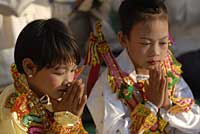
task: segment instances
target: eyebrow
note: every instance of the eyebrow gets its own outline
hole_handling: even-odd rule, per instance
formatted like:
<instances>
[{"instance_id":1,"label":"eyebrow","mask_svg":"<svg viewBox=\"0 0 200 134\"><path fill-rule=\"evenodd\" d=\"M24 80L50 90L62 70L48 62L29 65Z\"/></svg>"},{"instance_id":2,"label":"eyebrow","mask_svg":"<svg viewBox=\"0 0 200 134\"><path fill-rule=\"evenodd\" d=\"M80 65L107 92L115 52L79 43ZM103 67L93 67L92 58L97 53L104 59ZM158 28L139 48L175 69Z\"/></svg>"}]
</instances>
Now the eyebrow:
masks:
<instances>
[{"instance_id":1,"label":"eyebrow","mask_svg":"<svg viewBox=\"0 0 200 134\"><path fill-rule=\"evenodd\" d=\"M60 65L54 68L55 69L67 69L68 66L66 65ZM73 69L76 69L77 67L77 65L75 65L74 64Z\"/></svg>"},{"instance_id":2,"label":"eyebrow","mask_svg":"<svg viewBox=\"0 0 200 134\"><path fill-rule=\"evenodd\" d=\"M66 66L58 66L54 68L55 70L62 69L66 69Z\"/></svg>"},{"instance_id":3,"label":"eyebrow","mask_svg":"<svg viewBox=\"0 0 200 134\"><path fill-rule=\"evenodd\" d=\"M140 39L153 40L153 39L146 37L140 37ZM158 40L162 40L168 38L170 36L166 35L168 36L165 36Z\"/></svg>"}]
</instances>

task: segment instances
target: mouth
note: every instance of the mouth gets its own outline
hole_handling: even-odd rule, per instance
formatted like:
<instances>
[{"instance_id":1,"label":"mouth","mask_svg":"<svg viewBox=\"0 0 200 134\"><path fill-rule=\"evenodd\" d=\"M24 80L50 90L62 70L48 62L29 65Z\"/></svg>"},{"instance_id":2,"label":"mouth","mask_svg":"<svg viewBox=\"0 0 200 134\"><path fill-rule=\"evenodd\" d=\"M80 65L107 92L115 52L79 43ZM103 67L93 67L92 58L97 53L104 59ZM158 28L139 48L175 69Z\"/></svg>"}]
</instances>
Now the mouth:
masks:
<instances>
[{"instance_id":1,"label":"mouth","mask_svg":"<svg viewBox=\"0 0 200 134\"><path fill-rule=\"evenodd\" d=\"M151 60L146 62L150 65L155 65L161 62L159 61L161 60Z\"/></svg>"}]
</instances>

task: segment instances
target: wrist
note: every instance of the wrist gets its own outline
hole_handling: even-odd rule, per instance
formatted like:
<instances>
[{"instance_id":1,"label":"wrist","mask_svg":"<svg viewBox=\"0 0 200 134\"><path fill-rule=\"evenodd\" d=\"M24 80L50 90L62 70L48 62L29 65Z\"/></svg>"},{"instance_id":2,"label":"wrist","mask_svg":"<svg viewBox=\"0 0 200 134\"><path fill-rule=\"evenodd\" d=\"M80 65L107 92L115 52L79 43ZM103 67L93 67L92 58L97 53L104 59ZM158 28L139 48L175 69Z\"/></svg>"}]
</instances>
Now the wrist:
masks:
<instances>
[{"instance_id":1,"label":"wrist","mask_svg":"<svg viewBox=\"0 0 200 134\"><path fill-rule=\"evenodd\" d=\"M151 110L151 112L155 113L153 114L156 115L157 115L158 111L159 108L154 104L150 101L146 101L145 103L145 107Z\"/></svg>"}]
</instances>

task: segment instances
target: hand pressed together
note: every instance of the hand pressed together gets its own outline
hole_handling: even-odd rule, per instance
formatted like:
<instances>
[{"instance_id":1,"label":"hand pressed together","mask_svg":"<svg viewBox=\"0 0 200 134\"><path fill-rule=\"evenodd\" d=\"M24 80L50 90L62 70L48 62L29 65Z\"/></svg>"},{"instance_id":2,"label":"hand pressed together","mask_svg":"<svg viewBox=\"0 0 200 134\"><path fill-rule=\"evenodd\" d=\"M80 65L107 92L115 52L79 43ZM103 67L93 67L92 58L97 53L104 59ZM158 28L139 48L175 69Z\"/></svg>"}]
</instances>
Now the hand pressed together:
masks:
<instances>
[{"instance_id":1,"label":"hand pressed together","mask_svg":"<svg viewBox=\"0 0 200 134\"><path fill-rule=\"evenodd\" d=\"M169 104L168 91L168 85L167 78L165 77L163 72L160 66L158 66L153 69L149 70L149 74L150 76L149 80L149 84L145 83L145 95L148 101L152 102L154 104L159 108L164 107L162 108L166 108L168 107L170 103Z\"/></svg>"},{"instance_id":2,"label":"hand pressed together","mask_svg":"<svg viewBox=\"0 0 200 134\"><path fill-rule=\"evenodd\" d=\"M63 96L61 100L59 101L55 100L51 100L53 106L54 112L67 111L68 111L80 117L81 116L85 105L87 100L87 96L85 95L84 94L84 83L83 85L82 80L77 80L73 82L69 84L69 82L66 86L66 91Z\"/></svg>"}]
</instances>

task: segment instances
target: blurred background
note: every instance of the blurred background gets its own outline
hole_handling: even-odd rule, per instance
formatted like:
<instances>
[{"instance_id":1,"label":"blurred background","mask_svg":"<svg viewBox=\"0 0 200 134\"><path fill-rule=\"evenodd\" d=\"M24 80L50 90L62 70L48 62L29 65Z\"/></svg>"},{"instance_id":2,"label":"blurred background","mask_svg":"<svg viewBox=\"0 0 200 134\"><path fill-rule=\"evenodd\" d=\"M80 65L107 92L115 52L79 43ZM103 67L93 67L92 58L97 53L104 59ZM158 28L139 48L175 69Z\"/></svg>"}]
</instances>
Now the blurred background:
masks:
<instances>
[{"instance_id":1,"label":"blurred background","mask_svg":"<svg viewBox=\"0 0 200 134\"><path fill-rule=\"evenodd\" d=\"M26 24L36 19L45 19L53 17L61 20L67 25L77 40L81 49L82 63L83 64L84 59L87 47L88 39L90 32L95 31L95 22L100 19L103 26L103 32L106 39L110 45L111 49L116 57L122 50L117 39L117 33L119 29L117 11L122 0L0 0L0 87L1 91L8 85L12 83L12 79L10 75L10 64L14 62L14 47L16 39L19 33ZM200 4L200 0L165 0L167 6L169 11L170 21L170 33L176 43L171 48L177 58L183 65L183 77L191 88L195 98L198 103L200 102L200 92L197 90L200 89L200 82L198 78L200 75L200 9L199 11ZM90 134L95 134L95 126L86 107L83 116L83 123ZM88 69L86 69L81 76L85 82L87 79ZM101 72L105 67L103 64Z\"/></svg>"}]
</instances>

